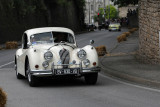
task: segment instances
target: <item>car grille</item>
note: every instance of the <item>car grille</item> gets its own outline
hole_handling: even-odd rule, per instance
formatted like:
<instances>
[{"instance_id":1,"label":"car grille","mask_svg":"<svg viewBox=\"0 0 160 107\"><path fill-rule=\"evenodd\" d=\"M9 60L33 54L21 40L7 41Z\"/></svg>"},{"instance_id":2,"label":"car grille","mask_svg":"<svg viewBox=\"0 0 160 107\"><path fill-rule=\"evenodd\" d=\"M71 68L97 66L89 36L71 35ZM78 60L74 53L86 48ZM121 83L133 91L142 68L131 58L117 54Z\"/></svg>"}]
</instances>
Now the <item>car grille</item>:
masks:
<instances>
[{"instance_id":1,"label":"car grille","mask_svg":"<svg viewBox=\"0 0 160 107\"><path fill-rule=\"evenodd\" d=\"M59 55L60 55L61 63L64 64L69 64L70 56L69 51L65 49L61 49L63 50L60 50ZM68 68L68 65L64 65L63 68Z\"/></svg>"}]
</instances>

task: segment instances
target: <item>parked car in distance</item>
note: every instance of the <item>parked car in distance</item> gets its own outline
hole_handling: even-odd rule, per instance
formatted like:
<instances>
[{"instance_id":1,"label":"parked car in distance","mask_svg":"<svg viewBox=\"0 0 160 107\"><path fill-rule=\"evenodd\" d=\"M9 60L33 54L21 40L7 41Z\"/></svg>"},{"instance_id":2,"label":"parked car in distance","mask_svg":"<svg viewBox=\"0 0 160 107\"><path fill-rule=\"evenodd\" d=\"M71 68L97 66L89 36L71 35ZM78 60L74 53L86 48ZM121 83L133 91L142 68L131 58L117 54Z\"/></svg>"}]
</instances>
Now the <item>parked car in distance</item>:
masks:
<instances>
[{"instance_id":1,"label":"parked car in distance","mask_svg":"<svg viewBox=\"0 0 160 107\"><path fill-rule=\"evenodd\" d=\"M99 25L98 28L99 30L103 29L107 30L108 28L108 24L106 23L107 24L103 23Z\"/></svg>"},{"instance_id":2,"label":"parked car in distance","mask_svg":"<svg viewBox=\"0 0 160 107\"><path fill-rule=\"evenodd\" d=\"M89 31L93 31L98 28L93 24L88 24L87 26L87 30Z\"/></svg>"},{"instance_id":3,"label":"parked car in distance","mask_svg":"<svg viewBox=\"0 0 160 107\"><path fill-rule=\"evenodd\" d=\"M98 56L96 50L92 45L95 42L92 40L90 41L90 45L87 45L81 48L78 48L77 45L73 31L67 28L57 27L45 27L43 28L38 28L32 29L25 31L22 37L22 48L21 48L16 51L15 60L15 67L17 79L22 79L20 78L26 77L28 81L30 86L36 86L38 81L37 77L38 78L45 77L49 78L60 77L67 77L69 76L74 78L76 77L80 77L84 76L86 84L96 84L98 76L98 71L99 73L100 69L98 62Z\"/></svg>"},{"instance_id":4,"label":"parked car in distance","mask_svg":"<svg viewBox=\"0 0 160 107\"><path fill-rule=\"evenodd\" d=\"M108 30L111 31L121 31L121 27L120 23L113 23L113 22L109 24L109 26Z\"/></svg>"}]
</instances>

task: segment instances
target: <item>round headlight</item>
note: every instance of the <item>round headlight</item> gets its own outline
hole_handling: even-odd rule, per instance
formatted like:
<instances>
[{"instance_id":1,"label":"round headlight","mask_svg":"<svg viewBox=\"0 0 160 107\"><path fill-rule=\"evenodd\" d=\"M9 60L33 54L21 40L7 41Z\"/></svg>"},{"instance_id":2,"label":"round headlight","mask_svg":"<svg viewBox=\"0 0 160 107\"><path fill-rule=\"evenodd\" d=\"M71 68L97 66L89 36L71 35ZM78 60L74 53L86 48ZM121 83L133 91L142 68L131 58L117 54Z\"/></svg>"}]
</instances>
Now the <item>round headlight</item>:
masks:
<instances>
[{"instance_id":1,"label":"round headlight","mask_svg":"<svg viewBox=\"0 0 160 107\"><path fill-rule=\"evenodd\" d=\"M90 62L87 58L86 60L83 60L83 64L86 66L87 66L91 63Z\"/></svg>"},{"instance_id":2,"label":"round headlight","mask_svg":"<svg viewBox=\"0 0 160 107\"><path fill-rule=\"evenodd\" d=\"M44 52L44 57L46 60L50 60L54 57L53 56L52 52L48 51L45 53Z\"/></svg>"},{"instance_id":3,"label":"round headlight","mask_svg":"<svg viewBox=\"0 0 160 107\"><path fill-rule=\"evenodd\" d=\"M86 57L86 53L82 48L77 54L77 56L81 59L85 59Z\"/></svg>"},{"instance_id":4,"label":"round headlight","mask_svg":"<svg viewBox=\"0 0 160 107\"><path fill-rule=\"evenodd\" d=\"M45 68L47 68L49 65L50 64L46 61L42 63L42 66Z\"/></svg>"}]
</instances>

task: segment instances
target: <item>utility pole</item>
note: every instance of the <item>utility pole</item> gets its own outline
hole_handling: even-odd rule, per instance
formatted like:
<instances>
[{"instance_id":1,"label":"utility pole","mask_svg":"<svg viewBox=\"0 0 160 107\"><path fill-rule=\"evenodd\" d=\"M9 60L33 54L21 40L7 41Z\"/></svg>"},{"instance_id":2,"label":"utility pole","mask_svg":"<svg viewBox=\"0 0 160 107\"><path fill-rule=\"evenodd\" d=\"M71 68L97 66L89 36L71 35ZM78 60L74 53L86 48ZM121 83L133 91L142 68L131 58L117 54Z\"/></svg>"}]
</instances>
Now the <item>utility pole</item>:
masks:
<instances>
[{"instance_id":1,"label":"utility pole","mask_svg":"<svg viewBox=\"0 0 160 107\"><path fill-rule=\"evenodd\" d=\"M90 0L88 0L89 12L89 25L90 23Z\"/></svg>"},{"instance_id":2,"label":"utility pole","mask_svg":"<svg viewBox=\"0 0 160 107\"><path fill-rule=\"evenodd\" d=\"M107 2L109 2L108 5L108 19L110 22L110 0Z\"/></svg>"},{"instance_id":3,"label":"utility pole","mask_svg":"<svg viewBox=\"0 0 160 107\"><path fill-rule=\"evenodd\" d=\"M104 1L104 24L105 22L106 10L105 0Z\"/></svg>"}]
</instances>

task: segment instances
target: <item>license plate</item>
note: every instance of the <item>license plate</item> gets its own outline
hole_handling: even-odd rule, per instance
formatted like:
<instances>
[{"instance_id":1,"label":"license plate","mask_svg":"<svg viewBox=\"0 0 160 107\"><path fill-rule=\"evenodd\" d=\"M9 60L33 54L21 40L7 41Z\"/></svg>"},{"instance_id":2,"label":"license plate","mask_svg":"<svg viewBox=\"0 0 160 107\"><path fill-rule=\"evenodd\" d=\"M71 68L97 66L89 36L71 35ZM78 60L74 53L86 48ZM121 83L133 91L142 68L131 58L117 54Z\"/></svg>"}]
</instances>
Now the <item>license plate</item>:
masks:
<instances>
[{"instance_id":1,"label":"license plate","mask_svg":"<svg viewBox=\"0 0 160 107\"><path fill-rule=\"evenodd\" d=\"M78 74L79 73L79 69L58 69L54 70L54 71L56 75L60 75L73 74Z\"/></svg>"},{"instance_id":2,"label":"license plate","mask_svg":"<svg viewBox=\"0 0 160 107\"><path fill-rule=\"evenodd\" d=\"M116 30L114 27L112 30Z\"/></svg>"}]
</instances>

